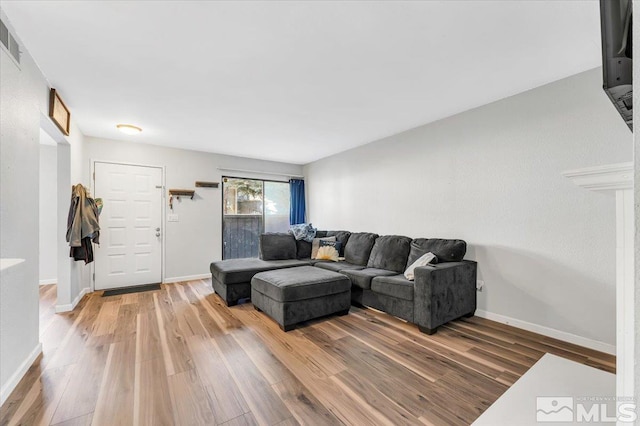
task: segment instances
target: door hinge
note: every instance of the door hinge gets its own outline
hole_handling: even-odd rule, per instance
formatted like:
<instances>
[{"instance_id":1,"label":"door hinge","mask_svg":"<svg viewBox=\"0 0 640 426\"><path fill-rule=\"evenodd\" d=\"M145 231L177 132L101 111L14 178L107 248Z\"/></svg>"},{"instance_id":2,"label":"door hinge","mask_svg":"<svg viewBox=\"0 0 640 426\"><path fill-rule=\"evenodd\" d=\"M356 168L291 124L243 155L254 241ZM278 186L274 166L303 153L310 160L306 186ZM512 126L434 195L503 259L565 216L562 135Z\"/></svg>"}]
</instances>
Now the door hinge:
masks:
<instances>
[{"instance_id":1,"label":"door hinge","mask_svg":"<svg viewBox=\"0 0 640 426\"><path fill-rule=\"evenodd\" d=\"M93 273L93 280L95 283L95 273Z\"/></svg>"}]
</instances>

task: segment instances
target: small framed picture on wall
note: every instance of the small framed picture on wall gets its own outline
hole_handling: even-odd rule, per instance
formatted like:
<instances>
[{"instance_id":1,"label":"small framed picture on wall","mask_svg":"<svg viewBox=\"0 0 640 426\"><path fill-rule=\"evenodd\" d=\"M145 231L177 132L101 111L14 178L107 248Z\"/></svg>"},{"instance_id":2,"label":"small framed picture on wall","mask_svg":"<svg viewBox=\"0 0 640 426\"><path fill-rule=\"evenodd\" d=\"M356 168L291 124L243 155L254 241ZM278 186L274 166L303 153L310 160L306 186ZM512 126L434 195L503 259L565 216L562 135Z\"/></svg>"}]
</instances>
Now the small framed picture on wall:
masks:
<instances>
[{"instance_id":1,"label":"small framed picture on wall","mask_svg":"<svg viewBox=\"0 0 640 426\"><path fill-rule=\"evenodd\" d=\"M57 126L65 135L69 136L70 118L70 113L68 109L58 94L56 89L51 88L50 95L49 116Z\"/></svg>"}]
</instances>

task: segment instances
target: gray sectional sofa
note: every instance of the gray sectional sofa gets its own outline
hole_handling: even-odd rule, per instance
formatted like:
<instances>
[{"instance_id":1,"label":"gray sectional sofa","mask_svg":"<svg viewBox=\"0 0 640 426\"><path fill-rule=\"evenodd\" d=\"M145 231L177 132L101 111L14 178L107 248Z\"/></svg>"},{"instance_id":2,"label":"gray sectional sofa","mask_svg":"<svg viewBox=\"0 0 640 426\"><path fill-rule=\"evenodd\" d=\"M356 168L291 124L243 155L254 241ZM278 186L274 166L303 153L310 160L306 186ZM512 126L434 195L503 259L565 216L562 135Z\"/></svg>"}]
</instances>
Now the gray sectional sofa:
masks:
<instances>
[{"instance_id":1,"label":"gray sectional sofa","mask_svg":"<svg viewBox=\"0 0 640 426\"><path fill-rule=\"evenodd\" d=\"M372 233L351 233L347 231L318 231L316 237L334 236L342 243L344 260L337 262L311 260L311 243L304 241L296 241L291 234L263 234L260 238L260 259L238 259L219 261L211 263L212 282L215 292L230 306L235 305L239 300L251 297L251 280L257 273L309 265L338 273L347 277L351 284L351 304L375 308L416 324L422 332L433 334L440 325L463 316L472 316L476 308L476 262L463 259L466 252L466 243L461 240L412 238L392 235L382 237ZM406 268L426 252L433 252L438 258L438 264L415 268L415 281L408 281L403 274ZM299 268L294 271L304 271L309 269Z\"/></svg>"}]
</instances>

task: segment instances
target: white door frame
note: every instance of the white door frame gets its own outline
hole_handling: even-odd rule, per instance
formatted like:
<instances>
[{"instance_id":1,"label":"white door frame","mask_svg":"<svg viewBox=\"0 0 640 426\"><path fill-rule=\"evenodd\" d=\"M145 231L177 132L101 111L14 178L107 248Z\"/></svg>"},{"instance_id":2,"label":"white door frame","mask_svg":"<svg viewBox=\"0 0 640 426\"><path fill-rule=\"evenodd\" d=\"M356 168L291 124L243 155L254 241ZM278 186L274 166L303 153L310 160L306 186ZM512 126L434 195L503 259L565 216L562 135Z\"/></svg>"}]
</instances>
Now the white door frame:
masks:
<instances>
[{"instance_id":1,"label":"white door frame","mask_svg":"<svg viewBox=\"0 0 640 426\"><path fill-rule=\"evenodd\" d=\"M166 185L166 166L127 162L95 159L91 159L91 192L93 196L95 193L95 167L96 163L102 163L144 167L157 168L161 169L161 183L162 187L161 206L161 229L162 233L161 246L161 282L164 283L166 266L165 257L166 252L165 248L166 236L166 195L165 191ZM92 275L91 280L91 292L95 291L95 262L91 262L91 271Z\"/></svg>"}]
</instances>

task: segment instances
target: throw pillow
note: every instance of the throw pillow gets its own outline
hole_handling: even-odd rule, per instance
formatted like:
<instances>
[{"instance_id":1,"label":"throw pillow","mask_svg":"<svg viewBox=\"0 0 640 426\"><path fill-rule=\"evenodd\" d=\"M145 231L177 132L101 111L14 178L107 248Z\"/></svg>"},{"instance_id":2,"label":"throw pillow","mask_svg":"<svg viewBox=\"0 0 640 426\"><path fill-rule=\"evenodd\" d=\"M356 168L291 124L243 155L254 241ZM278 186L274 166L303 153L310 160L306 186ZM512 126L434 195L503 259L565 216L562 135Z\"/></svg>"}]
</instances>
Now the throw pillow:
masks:
<instances>
[{"instance_id":1,"label":"throw pillow","mask_svg":"<svg viewBox=\"0 0 640 426\"><path fill-rule=\"evenodd\" d=\"M315 259L321 260L338 261L338 252L334 246L328 245L324 245L319 248Z\"/></svg>"},{"instance_id":2,"label":"throw pillow","mask_svg":"<svg viewBox=\"0 0 640 426\"><path fill-rule=\"evenodd\" d=\"M340 253L341 247L342 249L342 244L341 242L337 240L337 236L335 241L331 240L327 240L321 239L319 243L319 247L328 246L333 247Z\"/></svg>"},{"instance_id":3,"label":"throw pillow","mask_svg":"<svg viewBox=\"0 0 640 426\"><path fill-rule=\"evenodd\" d=\"M320 242L321 240L330 241L336 241L336 237L334 236L335 237L315 238L313 239L312 244L311 259L316 259L317 253L320 247Z\"/></svg>"},{"instance_id":4,"label":"throw pillow","mask_svg":"<svg viewBox=\"0 0 640 426\"><path fill-rule=\"evenodd\" d=\"M412 281L415 279L414 272L415 268L428 265L428 264L433 262L437 258L432 252L428 252L419 258L408 267L404 273L405 279Z\"/></svg>"},{"instance_id":5,"label":"throw pillow","mask_svg":"<svg viewBox=\"0 0 640 426\"><path fill-rule=\"evenodd\" d=\"M293 235L296 240L303 240L308 242L312 242L316 234L316 228L314 228L310 222L309 224L299 224L290 226L289 232Z\"/></svg>"}]
</instances>

